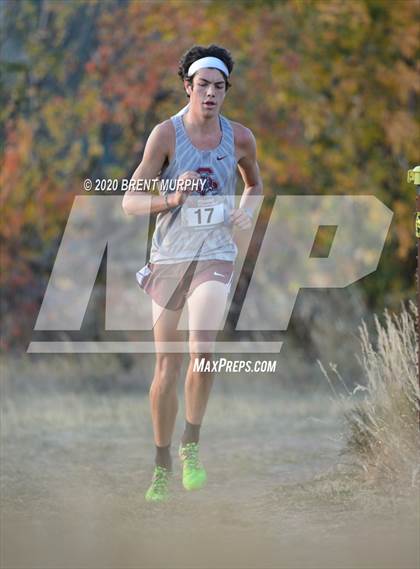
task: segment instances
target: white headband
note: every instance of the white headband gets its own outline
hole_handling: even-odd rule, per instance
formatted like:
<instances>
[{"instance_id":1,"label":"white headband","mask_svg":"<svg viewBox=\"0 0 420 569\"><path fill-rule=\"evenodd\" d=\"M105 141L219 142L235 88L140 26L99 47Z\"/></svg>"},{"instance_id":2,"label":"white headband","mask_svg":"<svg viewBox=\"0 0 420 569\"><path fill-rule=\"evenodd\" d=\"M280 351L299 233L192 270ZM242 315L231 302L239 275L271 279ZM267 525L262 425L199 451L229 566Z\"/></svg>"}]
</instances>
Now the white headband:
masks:
<instances>
[{"instance_id":1,"label":"white headband","mask_svg":"<svg viewBox=\"0 0 420 569\"><path fill-rule=\"evenodd\" d=\"M218 58L214 57L204 57L193 62L190 66L188 70L188 77L190 77L200 69L205 68L215 68L223 72L227 76L229 76L229 72L227 67L223 61Z\"/></svg>"}]
</instances>

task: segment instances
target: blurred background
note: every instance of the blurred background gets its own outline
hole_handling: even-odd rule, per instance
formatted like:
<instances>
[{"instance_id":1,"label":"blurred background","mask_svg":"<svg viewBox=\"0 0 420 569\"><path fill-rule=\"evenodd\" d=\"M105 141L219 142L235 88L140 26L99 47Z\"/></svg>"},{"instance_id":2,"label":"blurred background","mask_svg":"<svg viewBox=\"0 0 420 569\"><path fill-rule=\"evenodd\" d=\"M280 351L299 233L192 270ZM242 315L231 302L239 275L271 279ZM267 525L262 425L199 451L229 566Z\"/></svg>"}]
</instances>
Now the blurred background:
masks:
<instances>
[{"instance_id":1,"label":"blurred background","mask_svg":"<svg viewBox=\"0 0 420 569\"><path fill-rule=\"evenodd\" d=\"M398 308L400 301L412 297L415 289L414 188L406 183L406 170L416 164L419 141L417 100L420 84L416 60L418 53L418 1L357 0L344 2L293 1L201 2L132 2L41 1L2 2L1 82L2 168L2 273L3 349L26 349L74 197L83 193L83 178L129 178L140 161L146 139L155 125L170 116L187 102L177 71L179 58L193 44L221 43L232 52L235 62L232 83L222 113L246 125L255 133L266 197L265 214L268 218L273 196L285 194L327 194L374 195L395 213L378 270L352 287L370 309L381 312L383 307ZM316 295L328 298L328 291Z\"/></svg>"},{"instance_id":2,"label":"blurred background","mask_svg":"<svg viewBox=\"0 0 420 569\"><path fill-rule=\"evenodd\" d=\"M406 183L406 172L419 161L419 1L404 0L94 1L4 0L0 5L1 37L1 270L3 433L4 539L9 540L3 566L265 567L413 567L418 559L418 518L414 512L419 468L414 458L416 405L415 308L408 303L416 297L415 188ZM249 127L255 135L266 197L256 233L262 235L276 195L374 195L395 213L377 270L349 287L300 291L278 360L277 374L269 376L220 376L207 414L207 455L215 473L235 472L227 485L216 486L187 502L179 489L175 504L163 512L146 511L141 497L151 475L153 444L147 398L154 362L153 354L30 355L26 352L74 198L83 194L84 178L130 178L138 164L151 129L187 103L177 71L181 55L194 44L220 44L230 50L236 63L222 114ZM108 339L104 326L105 268L102 264L81 332L61 332L59 339ZM335 365L340 374L334 395L317 360ZM361 320L365 320L373 346L361 348ZM170 536L166 549L146 528L160 529ZM191 524L199 535L190 556L186 555ZM394 445L379 453L385 427ZM232 318L223 332L226 340L233 336ZM399 314L394 324L387 319L386 310ZM328 235L321 236L318 248L328 247ZM221 556L226 539L230 545L229 556ZM220 449L220 439L236 442ZM379 478L387 488L378 493ZM374 364L367 354L378 353ZM370 550L365 544L371 530Z\"/></svg>"}]
</instances>

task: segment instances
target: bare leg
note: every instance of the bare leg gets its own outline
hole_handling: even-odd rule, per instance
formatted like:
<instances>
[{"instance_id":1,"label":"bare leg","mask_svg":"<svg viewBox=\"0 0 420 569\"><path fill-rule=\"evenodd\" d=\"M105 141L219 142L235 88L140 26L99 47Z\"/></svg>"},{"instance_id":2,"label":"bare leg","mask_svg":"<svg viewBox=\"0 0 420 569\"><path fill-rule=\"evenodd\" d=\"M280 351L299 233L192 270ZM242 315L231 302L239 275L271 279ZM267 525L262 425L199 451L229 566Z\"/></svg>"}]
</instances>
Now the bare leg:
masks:
<instances>
[{"instance_id":1,"label":"bare leg","mask_svg":"<svg viewBox=\"0 0 420 569\"><path fill-rule=\"evenodd\" d=\"M177 385L183 358L183 353L164 353L156 353L156 363L154 377L150 389L150 401L155 444L160 447L165 447L171 443L178 408ZM154 332L155 342L160 342L183 341L185 333L176 329L182 310L174 311L163 309L153 302Z\"/></svg>"},{"instance_id":2,"label":"bare leg","mask_svg":"<svg viewBox=\"0 0 420 569\"><path fill-rule=\"evenodd\" d=\"M213 358L214 344L225 310L228 293L228 285L215 281L208 281L198 286L190 296L188 300L189 326L190 361L185 384L185 398L186 420L195 425L200 425L203 419L214 379L214 372L194 371L194 360L202 358L211 362Z\"/></svg>"}]
</instances>

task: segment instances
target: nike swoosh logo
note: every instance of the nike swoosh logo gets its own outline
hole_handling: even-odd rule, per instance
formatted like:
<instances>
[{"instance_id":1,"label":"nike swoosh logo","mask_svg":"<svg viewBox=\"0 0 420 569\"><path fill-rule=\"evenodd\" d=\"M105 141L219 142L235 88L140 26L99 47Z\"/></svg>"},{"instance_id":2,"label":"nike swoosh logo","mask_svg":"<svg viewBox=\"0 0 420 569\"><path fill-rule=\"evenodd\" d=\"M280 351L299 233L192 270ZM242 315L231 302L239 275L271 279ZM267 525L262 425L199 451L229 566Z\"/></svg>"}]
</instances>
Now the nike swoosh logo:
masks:
<instances>
[{"instance_id":1,"label":"nike swoosh logo","mask_svg":"<svg viewBox=\"0 0 420 569\"><path fill-rule=\"evenodd\" d=\"M217 160L221 160L225 158L226 158L227 155L225 155L220 157L218 156L217 155Z\"/></svg>"},{"instance_id":2,"label":"nike swoosh logo","mask_svg":"<svg viewBox=\"0 0 420 569\"><path fill-rule=\"evenodd\" d=\"M219 274L221 273L214 272L215 277L216 276L220 276L223 277L226 275L222 274Z\"/></svg>"}]
</instances>

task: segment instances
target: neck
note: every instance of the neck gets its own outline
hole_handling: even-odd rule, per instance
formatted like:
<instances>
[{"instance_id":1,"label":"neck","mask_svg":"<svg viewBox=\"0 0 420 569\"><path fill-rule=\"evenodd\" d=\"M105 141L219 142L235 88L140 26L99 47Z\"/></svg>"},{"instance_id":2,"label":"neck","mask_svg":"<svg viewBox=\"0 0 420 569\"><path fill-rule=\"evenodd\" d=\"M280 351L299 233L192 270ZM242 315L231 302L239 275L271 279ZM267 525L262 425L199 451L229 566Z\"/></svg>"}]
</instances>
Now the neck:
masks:
<instances>
[{"instance_id":1,"label":"neck","mask_svg":"<svg viewBox=\"0 0 420 569\"><path fill-rule=\"evenodd\" d=\"M184 123L192 127L196 130L203 134L208 134L213 133L215 129L218 130L219 128L219 114L209 117L203 116L201 112L198 112L191 108L191 105L188 110L183 116Z\"/></svg>"}]
</instances>

